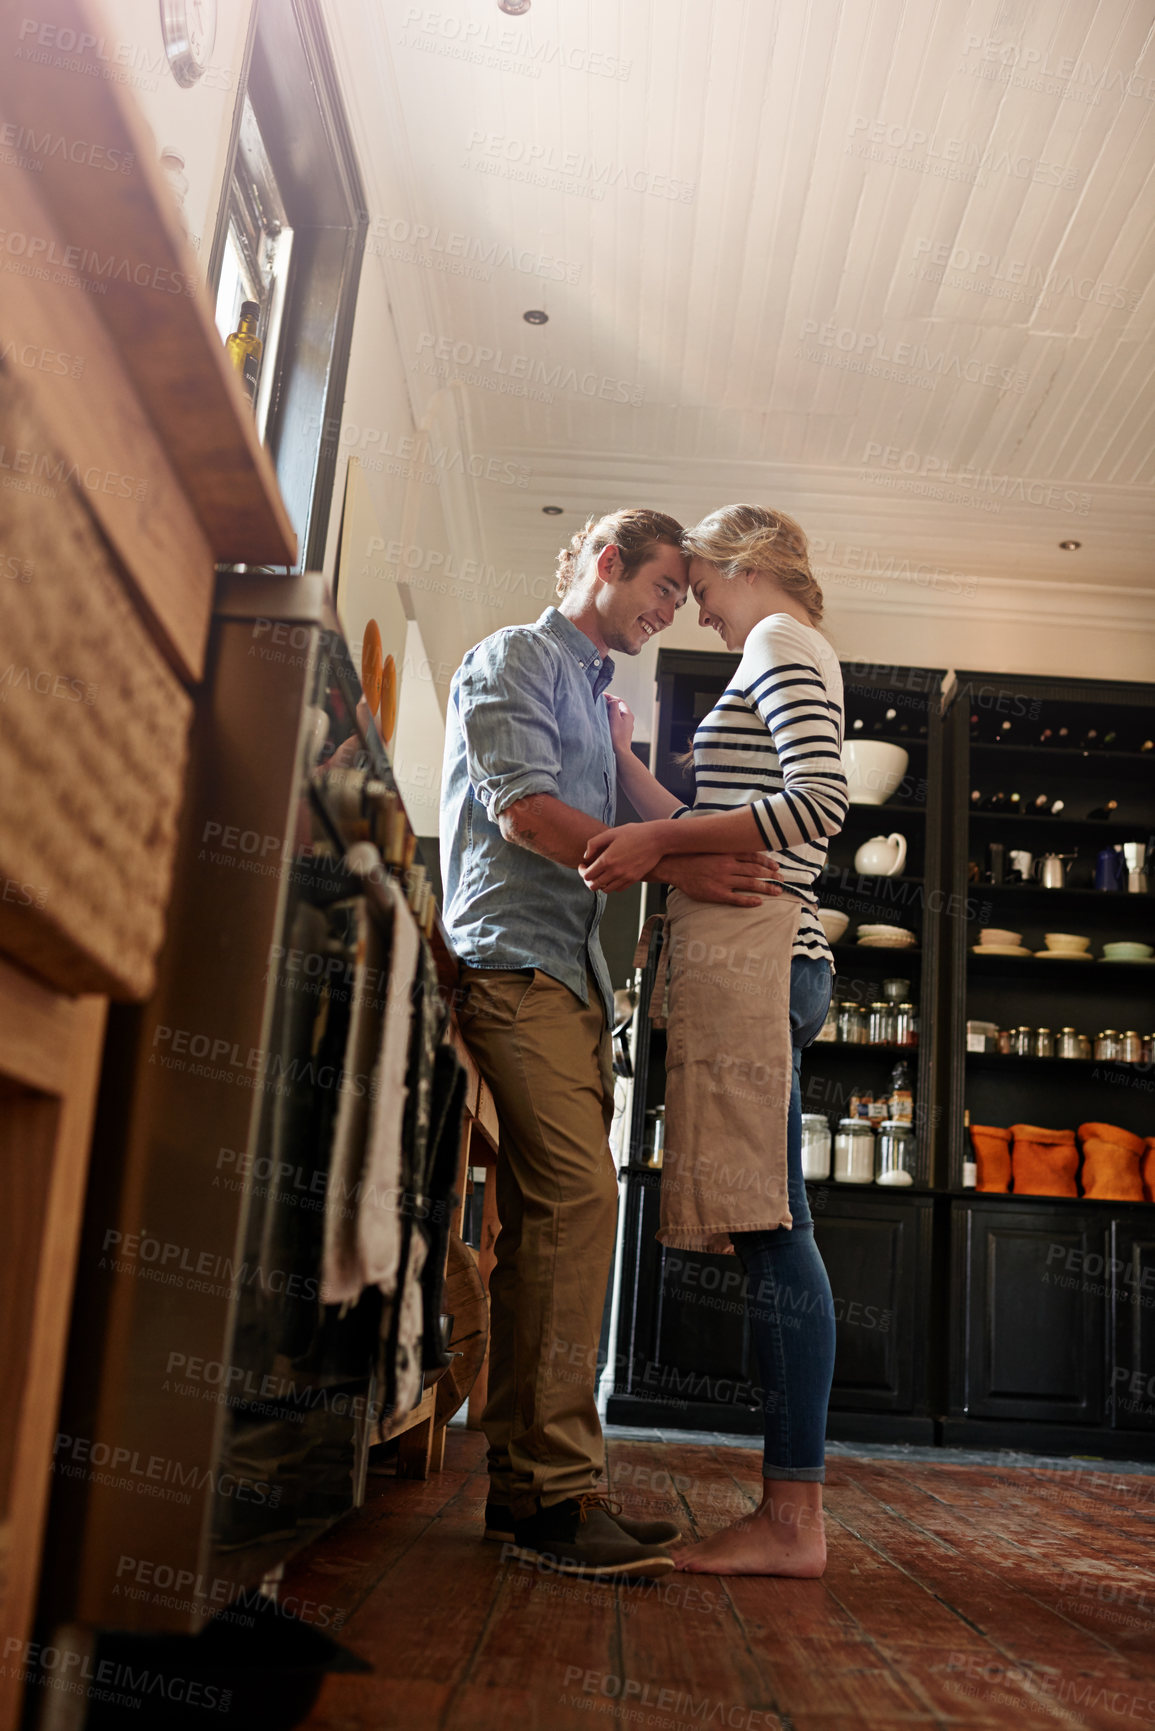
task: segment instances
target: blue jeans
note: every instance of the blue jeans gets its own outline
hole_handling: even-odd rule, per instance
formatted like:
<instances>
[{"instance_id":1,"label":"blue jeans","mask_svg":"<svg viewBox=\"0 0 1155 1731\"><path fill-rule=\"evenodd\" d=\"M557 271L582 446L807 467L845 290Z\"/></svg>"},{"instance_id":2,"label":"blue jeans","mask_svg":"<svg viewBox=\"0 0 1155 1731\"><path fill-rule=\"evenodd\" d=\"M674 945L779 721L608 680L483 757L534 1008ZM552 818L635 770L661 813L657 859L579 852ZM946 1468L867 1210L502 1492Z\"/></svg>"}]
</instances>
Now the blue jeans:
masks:
<instances>
[{"instance_id":1,"label":"blue jeans","mask_svg":"<svg viewBox=\"0 0 1155 1731\"><path fill-rule=\"evenodd\" d=\"M788 1197L793 1227L733 1234L733 1244L747 1275L747 1306L762 1392L765 1438L763 1473L766 1478L822 1483L825 1477L824 1448L827 1407L834 1366L835 1323L829 1278L817 1247L802 1174L800 1062L802 1049L811 1043L823 1024L833 988L833 975L827 962L797 956L791 963L790 1018L793 1052L793 1072L787 1131Z\"/></svg>"}]
</instances>

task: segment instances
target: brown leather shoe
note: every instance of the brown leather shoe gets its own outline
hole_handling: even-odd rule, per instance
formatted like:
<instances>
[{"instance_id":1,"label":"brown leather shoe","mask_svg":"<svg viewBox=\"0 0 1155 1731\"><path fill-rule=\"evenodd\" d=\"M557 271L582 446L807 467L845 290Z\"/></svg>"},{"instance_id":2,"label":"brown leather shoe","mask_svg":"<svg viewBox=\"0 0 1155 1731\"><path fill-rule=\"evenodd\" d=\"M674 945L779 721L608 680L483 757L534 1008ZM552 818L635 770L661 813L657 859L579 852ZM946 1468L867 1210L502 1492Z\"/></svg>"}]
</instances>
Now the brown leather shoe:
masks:
<instances>
[{"instance_id":1,"label":"brown leather shoe","mask_svg":"<svg viewBox=\"0 0 1155 1731\"><path fill-rule=\"evenodd\" d=\"M514 1523L514 1543L521 1558L557 1572L602 1579L654 1579L674 1571L674 1560L659 1545L645 1545L628 1535L612 1516L610 1499L602 1495L588 1494L560 1502Z\"/></svg>"},{"instance_id":2,"label":"brown leather shoe","mask_svg":"<svg viewBox=\"0 0 1155 1731\"><path fill-rule=\"evenodd\" d=\"M628 1536L644 1546L665 1546L678 1542L683 1536L681 1529L673 1521L642 1521L630 1519L620 1512L621 1505L606 1499L606 1509L616 1523ZM484 1540L496 1542L514 1542L515 1522L510 1508L491 1499L486 1502Z\"/></svg>"}]
</instances>

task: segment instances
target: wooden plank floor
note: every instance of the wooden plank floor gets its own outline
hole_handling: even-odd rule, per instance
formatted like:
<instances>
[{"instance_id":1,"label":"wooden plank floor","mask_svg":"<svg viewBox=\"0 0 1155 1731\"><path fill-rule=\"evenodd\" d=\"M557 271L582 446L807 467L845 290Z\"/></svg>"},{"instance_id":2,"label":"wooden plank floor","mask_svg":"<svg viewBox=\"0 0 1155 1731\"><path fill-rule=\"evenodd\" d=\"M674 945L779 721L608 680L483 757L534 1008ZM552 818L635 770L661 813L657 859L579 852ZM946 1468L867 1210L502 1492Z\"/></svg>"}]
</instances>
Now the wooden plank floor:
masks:
<instances>
[{"instance_id":1,"label":"wooden plank floor","mask_svg":"<svg viewBox=\"0 0 1155 1731\"><path fill-rule=\"evenodd\" d=\"M483 1438L454 1428L447 1441L445 1471L424 1483L372 1476L368 1504L295 1560L281 1595L375 1666L373 1675L332 1675L305 1726L312 1731L564 1731L599 1720L657 1731L837 1731L959 1727L961 1731L1122 1731L1155 1724L1155 1477L1102 1472L1086 1462L1062 1469L838 1455L827 1465L828 1571L818 1582L670 1575L660 1582L608 1587L563 1580L502 1559L501 1547L480 1541L486 1487ZM671 1516L702 1536L752 1507L760 1491L759 1456L752 1449L617 1439L609 1444L609 1477L625 1512L640 1518Z\"/></svg>"}]
</instances>

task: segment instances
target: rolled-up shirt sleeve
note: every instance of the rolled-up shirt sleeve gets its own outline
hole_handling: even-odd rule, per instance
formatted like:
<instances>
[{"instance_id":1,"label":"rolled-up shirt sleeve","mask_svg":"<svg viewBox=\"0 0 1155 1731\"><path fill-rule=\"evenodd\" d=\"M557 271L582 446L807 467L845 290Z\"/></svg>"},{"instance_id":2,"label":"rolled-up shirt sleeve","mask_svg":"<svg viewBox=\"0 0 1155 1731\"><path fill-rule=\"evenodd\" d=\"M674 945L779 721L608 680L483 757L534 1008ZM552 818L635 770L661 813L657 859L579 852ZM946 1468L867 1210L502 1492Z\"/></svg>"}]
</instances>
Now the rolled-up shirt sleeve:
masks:
<instances>
[{"instance_id":1,"label":"rolled-up shirt sleeve","mask_svg":"<svg viewBox=\"0 0 1155 1731\"><path fill-rule=\"evenodd\" d=\"M551 652L540 634L514 629L477 647L463 665L458 686L458 702L469 778L476 795L494 822L512 805L535 793L557 794L562 763L562 744L556 716L555 673Z\"/></svg>"}]
</instances>

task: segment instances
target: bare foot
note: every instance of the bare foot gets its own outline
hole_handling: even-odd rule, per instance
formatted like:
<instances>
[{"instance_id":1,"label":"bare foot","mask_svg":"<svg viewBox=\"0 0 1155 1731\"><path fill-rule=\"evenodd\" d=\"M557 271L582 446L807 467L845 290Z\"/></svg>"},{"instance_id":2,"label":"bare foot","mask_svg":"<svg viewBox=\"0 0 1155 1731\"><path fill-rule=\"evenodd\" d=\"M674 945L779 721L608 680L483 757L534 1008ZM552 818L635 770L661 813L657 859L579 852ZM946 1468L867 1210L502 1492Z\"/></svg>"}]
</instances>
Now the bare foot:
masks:
<instances>
[{"instance_id":1,"label":"bare foot","mask_svg":"<svg viewBox=\"0 0 1155 1731\"><path fill-rule=\"evenodd\" d=\"M767 1494L760 1509L694 1545L679 1548L671 1552L678 1570L723 1575L769 1575L794 1578L816 1578L825 1571L826 1547L819 1487L806 1486L800 1503ZM817 1502L812 1492L819 1491Z\"/></svg>"}]
</instances>

